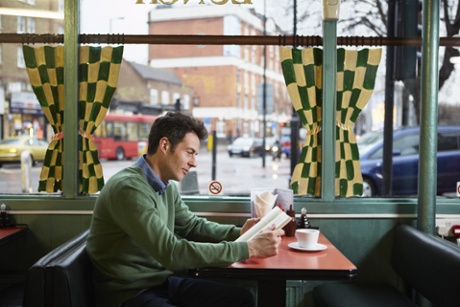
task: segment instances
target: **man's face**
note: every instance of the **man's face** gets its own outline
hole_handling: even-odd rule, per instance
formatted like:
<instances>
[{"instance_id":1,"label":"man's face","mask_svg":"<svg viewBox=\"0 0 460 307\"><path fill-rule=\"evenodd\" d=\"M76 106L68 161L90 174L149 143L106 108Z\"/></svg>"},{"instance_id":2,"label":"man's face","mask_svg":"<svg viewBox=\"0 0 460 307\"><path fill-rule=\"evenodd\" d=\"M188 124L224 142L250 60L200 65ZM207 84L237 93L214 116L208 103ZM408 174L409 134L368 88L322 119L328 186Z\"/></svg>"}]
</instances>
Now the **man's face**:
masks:
<instances>
[{"instance_id":1,"label":"man's face","mask_svg":"<svg viewBox=\"0 0 460 307\"><path fill-rule=\"evenodd\" d=\"M196 156L198 152L200 144L200 140L195 133L190 132L186 134L183 140L178 144L173 151L170 146L166 156L165 175L168 177L167 180L181 181L184 177L190 170L192 168L197 166L196 161Z\"/></svg>"}]
</instances>

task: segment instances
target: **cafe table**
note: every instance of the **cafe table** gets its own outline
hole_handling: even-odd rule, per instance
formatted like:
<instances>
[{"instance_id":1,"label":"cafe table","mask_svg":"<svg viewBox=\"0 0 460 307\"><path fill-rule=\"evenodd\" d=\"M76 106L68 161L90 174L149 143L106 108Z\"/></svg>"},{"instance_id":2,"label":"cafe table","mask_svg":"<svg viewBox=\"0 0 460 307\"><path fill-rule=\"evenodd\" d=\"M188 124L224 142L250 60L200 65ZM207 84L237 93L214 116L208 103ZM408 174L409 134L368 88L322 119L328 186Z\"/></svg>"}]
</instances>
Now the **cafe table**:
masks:
<instances>
[{"instance_id":1,"label":"cafe table","mask_svg":"<svg viewBox=\"0 0 460 307\"><path fill-rule=\"evenodd\" d=\"M318 243L322 244L325 249L316 251L305 251L296 249L289 247L296 242L295 237L290 237L284 236L279 247L279 252L276 256L265 258L252 258L242 261L234 263L228 267L214 268L204 268L196 269L191 272L195 277L210 278L231 278L243 280L257 280L257 296L258 306L285 306L286 302L286 280L322 280L326 279L337 280L354 278L357 274L357 267L346 257L321 233L319 239Z\"/></svg>"},{"instance_id":2,"label":"cafe table","mask_svg":"<svg viewBox=\"0 0 460 307\"><path fill-rule=\"evenodd\" d=\"M0 246L5 244L14 239L20 237L21 234L25 233L28 228L26 225L18 225L14 226L10 226L2 228L0 228Z\"/></svg>"}]
</instances>

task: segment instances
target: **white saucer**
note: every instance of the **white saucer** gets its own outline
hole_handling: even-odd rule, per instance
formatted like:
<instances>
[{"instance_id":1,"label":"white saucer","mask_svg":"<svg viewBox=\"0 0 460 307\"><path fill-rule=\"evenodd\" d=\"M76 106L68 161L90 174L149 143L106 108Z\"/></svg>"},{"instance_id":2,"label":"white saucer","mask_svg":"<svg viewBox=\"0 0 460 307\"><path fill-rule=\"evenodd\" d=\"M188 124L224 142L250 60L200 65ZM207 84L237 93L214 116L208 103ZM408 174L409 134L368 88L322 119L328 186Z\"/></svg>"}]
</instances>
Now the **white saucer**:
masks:
<instances>
[{"instance_id":1,"label":"white saucer","mask_svg":"<svg viewBox=\"0 0 460 307\"><path fill-rule=\"evenodd\" d=\"M300 247L298 243L299 242L292 242L288 244L289 247L297 250L304 251L321 251L327 249L327 246L322 244L317 243L314 247L304 248Z\"/></svg>"}]
</instances>

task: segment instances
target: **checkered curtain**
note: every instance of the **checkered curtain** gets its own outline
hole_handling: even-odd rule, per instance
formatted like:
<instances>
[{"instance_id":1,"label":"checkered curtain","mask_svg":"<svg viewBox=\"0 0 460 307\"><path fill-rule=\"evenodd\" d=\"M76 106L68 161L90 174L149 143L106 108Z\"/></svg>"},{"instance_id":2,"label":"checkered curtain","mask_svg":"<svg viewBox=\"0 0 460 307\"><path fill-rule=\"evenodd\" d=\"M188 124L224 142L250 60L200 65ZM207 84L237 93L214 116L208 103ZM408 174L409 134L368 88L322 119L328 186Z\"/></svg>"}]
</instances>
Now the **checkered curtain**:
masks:
<instances>
[{"instance_id":1,"label":"checkered curtain","mask_svg":"<svg viewBox=\"0 0 460 307\"><path fill-rule=\"evenodd\" d=\"M359 154L353 129L354 124L359 114L367 103L374 89L376 75L381 56L381 49L346 50L340 47L337 51L337 98L336 121L336 140L335 195L344 197L361 196L363 191L359 159ZM307 131L306 140L299 161L292 173L291 186L295 194L309 194L315 196L321 196L321 129L322 87L322 73L323 53L322 49L316 48L297 49L281 47L281 63L285 81L293 106Z\"/></svg>"},{"instance_id":2,"label":"checkered curtain","mask_svg":"<svg viewBox=\"0 0 460 307\"><path fill-rule=\"evenodd\" d=\"M116 88L122 59L123 47L99 47L81 46L79 60L79 99L78 103L79 115L79 143L81 147L79 151L80 192L92 194L100 190L104 184L102 167L98 159L97 148L93 141L92 134L103 119L108 109L111 98ZM23 46L24 58L32 87L55 134L47 150L43 167L41 171L38 191L55 192L62 190L63 149L64 89L64 46L46 46L34 48L29 46Z\"/></svg>"}]
</instances>

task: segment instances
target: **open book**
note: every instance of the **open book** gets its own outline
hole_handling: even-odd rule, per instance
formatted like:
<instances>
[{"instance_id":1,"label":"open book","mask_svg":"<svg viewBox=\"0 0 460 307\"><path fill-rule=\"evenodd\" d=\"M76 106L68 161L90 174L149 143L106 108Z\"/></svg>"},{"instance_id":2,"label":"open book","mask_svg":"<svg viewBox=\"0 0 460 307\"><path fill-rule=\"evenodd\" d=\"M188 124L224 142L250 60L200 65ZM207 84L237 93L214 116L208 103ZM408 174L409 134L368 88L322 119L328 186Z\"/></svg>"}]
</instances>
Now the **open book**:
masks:
<instances>
[{"instance_id":1,"label":"open book","mask_svg":"<svg viewBox=\"0 0 460 307\"><path fill-rule=\"evenodd\" d=\"M237 239L236 242L244 241L248 241L251 239L261 231L271 227L273 225L275 225L275 229L280 229L284 227L288 223L291 221L292 217L289 216L276 205L268 214L261 218L261 220Z\"/></svg>"}]
</instances>

